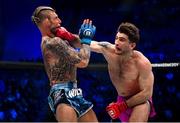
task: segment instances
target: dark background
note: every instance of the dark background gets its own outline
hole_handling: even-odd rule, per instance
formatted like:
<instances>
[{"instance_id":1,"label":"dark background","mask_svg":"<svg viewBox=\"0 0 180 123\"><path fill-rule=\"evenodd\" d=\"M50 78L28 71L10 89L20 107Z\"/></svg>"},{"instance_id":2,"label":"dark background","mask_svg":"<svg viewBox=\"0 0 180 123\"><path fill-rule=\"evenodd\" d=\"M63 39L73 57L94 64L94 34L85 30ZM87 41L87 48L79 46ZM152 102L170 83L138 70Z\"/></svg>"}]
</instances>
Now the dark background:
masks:
<instances>
[{"instance_id":1,"label":"dark background","mask_svg":"<svg viewBox=\"0 0 180 123\"><path fill-rule=\"evenodd\" d=\"M180 62L180 56L179 38L180 32L180 2L177 0L108 0L93 0L89 1L79 0L20 0L0 0L0 61L22 62L23 61L37 63L42 63L42 58L40 46L41 40L41 36L39 31L35 25L31 21L31 15L36 7L42 5L50 6L54 8L62 21L62 26L66 27L68 30L77 34L83 19L88 18L92 19L97 29L94 39L100 41L108 41L113 43L117 28L121 22L130 22L135 24L140 30L141 38L137 48L148 57L152 63L175 62ZM47 77L43 68L34 69L25 64L23 68L14 67L6 68L0 67L0 121L55 121L55 120L47 104L47 97L49 90L49 83ZM152 68L155 76L154 91L153 99L157 113L157 116L150 121L180 121L178 110L180 109L179 102L180 98L179 83L179 67L171 67L167 68ZM99 121L110 121L110 119L105 111L105 108L107 104L116 99L116 92L110 81L108 73L106 69L97 68L92 70L82 69L78 71L79 86L83 89L85 97L93 102L95 111L98 117ZM92 53L90 63L107 63L101 54Z\"/></svg>"}]
</instances>

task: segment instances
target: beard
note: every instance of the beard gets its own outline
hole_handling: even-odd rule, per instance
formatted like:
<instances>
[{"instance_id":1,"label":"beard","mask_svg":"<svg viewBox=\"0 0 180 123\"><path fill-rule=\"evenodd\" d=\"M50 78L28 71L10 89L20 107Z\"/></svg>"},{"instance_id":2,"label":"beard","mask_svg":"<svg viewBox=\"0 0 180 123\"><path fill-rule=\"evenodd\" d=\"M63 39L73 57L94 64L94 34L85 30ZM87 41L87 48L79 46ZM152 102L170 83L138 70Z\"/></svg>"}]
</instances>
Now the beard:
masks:
<instances>
[{"instance_id":1,"label":"beard","mask_svg":"<svg viewBox=\"0 0 180 123\"><path fill-rule=\"evenodd\" d=\"M125 48L121 48L117 47L115 49L115 54L120 55L124 55L128 53L129 51L129 50Z\"/></svg>"},{"instance_id":2,"label":"beard","mask_svg":"<svg viewBox=\"0 0 180 123\"><path fill-rule=\"evenodd\" d=\"M56 30L61 27L59 26L52 26L51 25L50 30L54 35L56 31Z\"/></svg>"},{"instance_id":3,"label":"beard","mask_svg":"<svg viewBox=\"0 0 180 123\"><path fill-rule=\"evenodd\" d=\"M124 52L123 51L121 48L117 47L115 47L115 54L120 55Z\"/></svg>"}]
</instances>

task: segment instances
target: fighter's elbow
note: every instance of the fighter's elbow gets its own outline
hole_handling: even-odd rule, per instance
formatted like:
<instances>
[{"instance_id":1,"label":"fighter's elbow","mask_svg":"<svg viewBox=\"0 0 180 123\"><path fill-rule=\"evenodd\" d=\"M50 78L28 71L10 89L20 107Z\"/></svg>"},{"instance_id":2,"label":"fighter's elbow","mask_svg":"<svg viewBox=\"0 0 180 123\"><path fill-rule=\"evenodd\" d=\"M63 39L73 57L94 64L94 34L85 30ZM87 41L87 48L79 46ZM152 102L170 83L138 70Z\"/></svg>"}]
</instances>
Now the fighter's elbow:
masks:
<instances>
[{"instance_id":1,"label":"fighter's elbow","mask_svg":"<svg viewBox=\"0 0 180 123\"><path fill-rule=\"evenodd\" d=\"M85 64L82 64L78 67L81 68L85 68L89 65Z\"/></svg>"},{"instance_id":2,"label":"fighter's elbow","mask_svg":"<svg viewBox=\"0 0 180 123\"><path fill-rule=\"evenodd\" d=\"M148 90L144 90L143 94L145 99L147 100L152 97L152 91Z\"/></svg>"},{"instance_id":3,"label":"fighter's elbow","mask_svg":"<svg viewBox=\"0 0 180 123\"><path fill-rule=\"evenodd\" d=\"M152 94L151 93L147 93L146 95L146 99L148 99L152 97Z\"/></svg>"},{"instance_id":4,"label":"fighter's elbow","mask_svg":"<svg viewBox=\"0 0 180 123\"><path fill-rule=\"evenodd\" d=\"M75 65L79 68L84 68L88 66L89 60L83 60L79 63Z\"/></svg>"}]
</instances>

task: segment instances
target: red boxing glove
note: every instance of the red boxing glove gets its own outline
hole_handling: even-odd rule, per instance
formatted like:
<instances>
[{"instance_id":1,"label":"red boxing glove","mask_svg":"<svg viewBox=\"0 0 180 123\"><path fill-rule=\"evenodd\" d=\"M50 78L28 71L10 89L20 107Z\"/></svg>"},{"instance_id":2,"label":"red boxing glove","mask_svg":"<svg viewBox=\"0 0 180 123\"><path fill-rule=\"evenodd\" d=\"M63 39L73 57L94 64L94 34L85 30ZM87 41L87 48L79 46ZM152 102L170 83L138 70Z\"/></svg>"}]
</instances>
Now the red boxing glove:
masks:
<instances>
[{"instance_id":1,"label":"red boxing glove","mask_svg":"<svg viewBox=\"0 0 180 123\"><path fill-rule=\"evenodd\" d=\"M58 37L62 38L63 40L72 41L76 39L76 37L71 33L67 31L64 27L59 27L61 28L57 28L55 31L55 35Z\"/></svg>"},{"instance_id":2,"label":"red boxing glove","mask_svg":"<svg viewBox=\"0 0 180 123\"><path fill-rule=\"evenodd\" d=\"M114 103L114 102L109 104L106 108L106 110L112 119L117 119L120 115L122 112L126 111L126 110L128 107L125 101L121 101L123 102L118 102Z\"/></svg>"}]
</instances>

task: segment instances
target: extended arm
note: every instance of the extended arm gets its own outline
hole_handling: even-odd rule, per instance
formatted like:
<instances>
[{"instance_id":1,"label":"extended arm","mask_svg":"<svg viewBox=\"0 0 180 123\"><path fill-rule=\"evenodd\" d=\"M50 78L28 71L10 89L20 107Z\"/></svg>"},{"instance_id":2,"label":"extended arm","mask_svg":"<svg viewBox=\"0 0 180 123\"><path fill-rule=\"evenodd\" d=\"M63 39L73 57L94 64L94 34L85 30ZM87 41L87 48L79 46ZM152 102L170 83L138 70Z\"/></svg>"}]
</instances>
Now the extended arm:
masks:
<instances>
[{"instance_id":1,"label":"extended arm","mask_svg":"<svg viewBox=\"0 0 180 123\"><path fill-rule=\"evenodd\" d=\"M114 45L108 42L104 41L103 42L91 41L90 47L92 52L93 51L99 53L103 53L104 50L113 50Z\"/></svg>"},{"instance_id":2,"label":"extended arm","mask_svg":"<svg viewBox=\"0 0 180 123\"><path fill-rule=\"evenodd\" d=\"M96 28L93 24L92 26L92 21L88 19L85 19L83 22L79 31L79 35L81 39L81 43L83 44L87 44L90 45L91 50L98 53L104 53L102 52L106 49L107 50L112 50L114 46L115 45L113 45L110 43L106 41L100 42L94 41L92 40L94 36L96 29Z\"/></svg>"}]
</instances>

